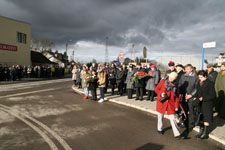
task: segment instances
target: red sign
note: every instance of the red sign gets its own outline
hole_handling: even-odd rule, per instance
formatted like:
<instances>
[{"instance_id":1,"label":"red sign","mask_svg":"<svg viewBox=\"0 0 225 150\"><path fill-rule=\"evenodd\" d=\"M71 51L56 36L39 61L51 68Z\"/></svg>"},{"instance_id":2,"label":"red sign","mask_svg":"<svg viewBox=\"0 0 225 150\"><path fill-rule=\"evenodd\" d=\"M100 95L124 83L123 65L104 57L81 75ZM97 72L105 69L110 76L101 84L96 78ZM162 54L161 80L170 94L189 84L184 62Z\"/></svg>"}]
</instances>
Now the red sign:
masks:
<instances>
[{"instance_id":1,"label":"red sign","mask_svg":"<svg viewBox=\"0 0 225 150\"><path fill-rule=\"evenodd\" d=\"M125 53L124 52L120 52L119 54L119 58L124 58L125 57Z\"/></svg>"},{"instance_id":2,"label":"red sign","mask_svg":"<svg viewBox=\"0 0 225 150\"><path fill-rule=\"evenodd\" d=\"M0 44L0 50L4 50L13 51L17 51L17 46L10 45L4 44Z\"/></svg>"}]
</instances>

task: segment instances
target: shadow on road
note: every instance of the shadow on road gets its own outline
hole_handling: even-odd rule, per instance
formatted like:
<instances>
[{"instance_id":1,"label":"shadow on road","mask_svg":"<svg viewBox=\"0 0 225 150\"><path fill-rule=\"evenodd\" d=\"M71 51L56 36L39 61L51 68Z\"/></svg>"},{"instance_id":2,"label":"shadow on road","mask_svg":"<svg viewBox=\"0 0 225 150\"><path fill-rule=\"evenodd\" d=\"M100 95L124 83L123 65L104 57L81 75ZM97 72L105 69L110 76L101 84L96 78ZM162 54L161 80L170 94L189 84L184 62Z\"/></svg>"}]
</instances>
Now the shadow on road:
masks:
<instances>
[{"instance_id":1,"label":"shadow on road","mask_svg":"<svg viewBox=\"0 0 225 150\"><path fill-rule=\"evenodd\" d=\"M160 150L164 148L164 146L162 145L150 143L148 143L134 150Z\"/></svg>"}]
</instances>

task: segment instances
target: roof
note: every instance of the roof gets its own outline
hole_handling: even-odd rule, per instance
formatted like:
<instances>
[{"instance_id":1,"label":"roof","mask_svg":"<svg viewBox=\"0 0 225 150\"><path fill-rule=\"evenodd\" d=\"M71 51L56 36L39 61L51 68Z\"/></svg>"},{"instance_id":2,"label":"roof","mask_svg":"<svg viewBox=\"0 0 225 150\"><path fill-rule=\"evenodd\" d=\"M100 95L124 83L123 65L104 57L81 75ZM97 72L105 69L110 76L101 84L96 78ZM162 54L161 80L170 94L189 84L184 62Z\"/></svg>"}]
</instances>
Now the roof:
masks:
<instances>
[{"instance_id":1,"label":"roof","mask_svg":"<svg viewBox=\"0 0 225 150\"><path fill-rule=\"evenodd\" d=\"M52 62L48 59L41 53L33 51L31 51L31 59L32 63L48 64L54 64L56 63Z\"/></svg>"},{"instance_id":2,"label":"roof","mask_svg":"<svg viewBox=\"0 0 225 150\"><path fill-rule=\"evenodd\" d=\"M31 25L32 24L24 21L18 20L11 18L5 17L0 15L0 17L11 20L23 23Z\"/></svg>"}]
</instances>

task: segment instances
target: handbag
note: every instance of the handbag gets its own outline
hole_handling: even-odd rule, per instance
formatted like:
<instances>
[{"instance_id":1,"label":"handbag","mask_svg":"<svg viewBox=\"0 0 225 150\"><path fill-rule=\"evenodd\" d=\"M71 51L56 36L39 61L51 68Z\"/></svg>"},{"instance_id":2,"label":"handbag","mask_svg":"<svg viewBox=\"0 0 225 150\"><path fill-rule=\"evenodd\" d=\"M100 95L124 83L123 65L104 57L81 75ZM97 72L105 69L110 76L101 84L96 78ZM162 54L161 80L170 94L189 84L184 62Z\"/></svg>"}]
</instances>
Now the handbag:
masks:
<instances>
[{"instance_id":1,"label":"handbag","mask_svg":"<svg viewBox=\"0 0 225 150\"><path fill-rule=\"evenodd\" d=\"M163 93L163 96L160 100L161 104L162 103L169 99L170 98L166 95L168 94Z\"/></svg>"}]
</instances>

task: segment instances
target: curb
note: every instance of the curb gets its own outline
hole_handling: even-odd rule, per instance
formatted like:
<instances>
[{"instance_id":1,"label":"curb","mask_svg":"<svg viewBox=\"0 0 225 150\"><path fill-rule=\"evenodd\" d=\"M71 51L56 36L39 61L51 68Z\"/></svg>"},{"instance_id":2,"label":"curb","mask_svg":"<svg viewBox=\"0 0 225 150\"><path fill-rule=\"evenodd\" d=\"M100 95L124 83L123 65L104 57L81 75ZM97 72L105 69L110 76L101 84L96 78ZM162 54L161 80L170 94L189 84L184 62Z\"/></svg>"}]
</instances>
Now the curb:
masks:
<instances>
[{"instance_id":1,"label":"curb","mask_svg":"<svg viewBox=\"0 0 225 150\"><path fill-rule=\"evenodd\" d=\"M122 102L114 100L108 100L108 98L104 98L110 102L116 103L122 105L137 109L138 110L139 110L150 113L154 115L157 115L158 113L156 111L149 109L144 108L130 104L129 104ZM225 141L220 139L220 138L217 137L211 134L209 134L209 137L214 140L218 142L224 146L225 146ZM84 94L84 92L73 87L72 88L74 91L75 92L79 94ZM199 128L197 127L196 126L193 130L197 132L199 132ZM164 118L169 119L168 115L164 115Z\"/></svg>"}]
</instances>

